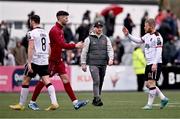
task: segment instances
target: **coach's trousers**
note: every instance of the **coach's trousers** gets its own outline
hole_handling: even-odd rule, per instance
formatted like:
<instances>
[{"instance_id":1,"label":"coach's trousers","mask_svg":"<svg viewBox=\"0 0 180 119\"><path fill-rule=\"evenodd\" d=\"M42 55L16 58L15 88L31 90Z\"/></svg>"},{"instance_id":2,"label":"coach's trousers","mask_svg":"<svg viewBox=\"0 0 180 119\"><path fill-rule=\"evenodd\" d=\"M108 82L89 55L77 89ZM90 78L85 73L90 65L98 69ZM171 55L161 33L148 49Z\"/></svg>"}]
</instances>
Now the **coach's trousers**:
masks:
<instances>
[{"instance_id":1,"label":"coach's trousers","mask_svg":"<svg viewBox=\"0 0 180 119\"><path fill-rule=\"evenodd\" d=\"M93 81L93 91L94 97L99 97L101 94L103 84L104 80L104 78L106 71L106 65L104 66L89 66L90 71Z\"/></svg>"}]
</instances>

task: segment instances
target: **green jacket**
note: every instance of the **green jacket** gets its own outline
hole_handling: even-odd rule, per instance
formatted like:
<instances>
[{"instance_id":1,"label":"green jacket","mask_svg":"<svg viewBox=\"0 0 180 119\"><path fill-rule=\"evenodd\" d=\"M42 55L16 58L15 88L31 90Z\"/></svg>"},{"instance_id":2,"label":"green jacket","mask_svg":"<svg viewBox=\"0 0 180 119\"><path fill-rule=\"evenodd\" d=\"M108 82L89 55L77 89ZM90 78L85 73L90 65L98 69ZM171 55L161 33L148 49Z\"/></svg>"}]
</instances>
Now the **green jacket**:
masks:
<instances>
[{"instance_id":1,"label":"green jacket","mask_svg":"<svg viewBox=\"0 0 180 119\"><path fill-rule=\"evenodd\" d=\"M133 64L134 69L136 74L144 74L145 73L146 61L144 55L144 54L141 48L136 48L133 52L132 56Z\"/></svg>"}]
</instances>

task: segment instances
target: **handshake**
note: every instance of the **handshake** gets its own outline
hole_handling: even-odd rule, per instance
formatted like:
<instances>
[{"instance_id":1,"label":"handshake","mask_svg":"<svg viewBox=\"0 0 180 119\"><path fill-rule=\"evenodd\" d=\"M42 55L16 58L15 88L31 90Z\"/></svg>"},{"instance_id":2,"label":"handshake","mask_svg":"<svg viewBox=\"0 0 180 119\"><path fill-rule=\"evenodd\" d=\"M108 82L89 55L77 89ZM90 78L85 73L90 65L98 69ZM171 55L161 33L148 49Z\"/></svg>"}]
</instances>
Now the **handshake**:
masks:
<instances>
[{"instance_id":1,"label":"handshake","mask_svg":"<svg viewBox=\"0 0 180 119\"><path fill-rule=\"evenodd\" d=\"M75 44L76 49L77 48L83 48L84 45L82 41Z\"/></svg>"},{"instance_id":2,"label":"handshake","mask_svg":"<svg viewBox=\"0 0 180 119\"><path fill-rule=\"evenodd\" d=\"M84 45L82 41L81 41L75 44L76 49L77 48L83 48ZM74 44L75 43L71 41L70 44Z\"/></svg>"}]
</instances>

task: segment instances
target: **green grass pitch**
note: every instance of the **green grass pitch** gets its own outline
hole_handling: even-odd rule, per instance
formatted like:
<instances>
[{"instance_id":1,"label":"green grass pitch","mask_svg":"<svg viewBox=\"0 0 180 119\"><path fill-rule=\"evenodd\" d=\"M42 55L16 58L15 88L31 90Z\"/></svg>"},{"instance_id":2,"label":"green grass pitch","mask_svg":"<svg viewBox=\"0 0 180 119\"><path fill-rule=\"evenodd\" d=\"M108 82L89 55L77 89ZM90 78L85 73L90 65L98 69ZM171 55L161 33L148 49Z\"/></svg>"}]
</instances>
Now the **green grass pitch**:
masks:
<instances>
[{"instance_id":1,"label":"green grass pitch","mask_svg":"<svg viewBox=\"0 0 180 119\"><path fill-rule=\"evenodd\" d=\"M14 104L18 102L19 98L19 93L0 93L0 118L180 118L180 91L176 90L178 91L163 91L165 95L169 98L169 103L167 107L163 109L159 109L159 102L160 102L159 98L156 98L152 110L142 110L141 107L142 107L146 104L147 100L147 94L143 92L140 93L136 92L103 92L102 95L102 99L104 103L104 106L100 107L95 107L91 104L92 100L92 93L90 92L76 92L76 94L79 98L80 99L88 99L90 100L89 104L85 107L84 107L79 110L74 110L74 109L71 102L66 93L62 92L57 93L57 96L60 107L58 110L52 111L44 111L43 109L49 106L50 102L50 100L47 93L42 93L38 99L37 103L38 103L41 109L40 111L33 111L29 109L28 110L27 104L24 111L20 111L12 110L9 107L10 104ZM28 98L28 103L29 101L32 94L30 94Z\"/></svg>"}]
</instances>

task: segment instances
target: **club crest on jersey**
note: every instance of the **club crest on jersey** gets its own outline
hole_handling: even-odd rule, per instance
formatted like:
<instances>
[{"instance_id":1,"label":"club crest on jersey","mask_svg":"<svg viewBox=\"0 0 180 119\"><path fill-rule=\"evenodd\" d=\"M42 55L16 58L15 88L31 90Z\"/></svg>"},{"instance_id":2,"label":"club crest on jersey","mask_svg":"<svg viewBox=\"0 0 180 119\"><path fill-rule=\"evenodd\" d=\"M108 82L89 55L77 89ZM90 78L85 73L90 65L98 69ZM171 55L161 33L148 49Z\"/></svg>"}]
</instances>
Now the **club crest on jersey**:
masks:
<instances>
[{"instance_id":1,"label":"club crest on jersey","mask_svg":"<svg viewBox=\"0 0 180 119\"><path fill-rule=\"evenodd\" d=\"M161 41L159 37L157 39L157 45L161 45Z\"/></svg>"},{"instance_id":2,"label":"club crest on jersey","mask_svg":"<svg viewBox=\"0 0 180 119\"><path fill-rule=\"evenodd\" d=\"M27 38L30 39L31 39L31 33L29 33L31 32L27 33Z\"/></svg>"}]
</instances>

